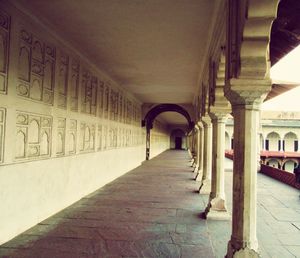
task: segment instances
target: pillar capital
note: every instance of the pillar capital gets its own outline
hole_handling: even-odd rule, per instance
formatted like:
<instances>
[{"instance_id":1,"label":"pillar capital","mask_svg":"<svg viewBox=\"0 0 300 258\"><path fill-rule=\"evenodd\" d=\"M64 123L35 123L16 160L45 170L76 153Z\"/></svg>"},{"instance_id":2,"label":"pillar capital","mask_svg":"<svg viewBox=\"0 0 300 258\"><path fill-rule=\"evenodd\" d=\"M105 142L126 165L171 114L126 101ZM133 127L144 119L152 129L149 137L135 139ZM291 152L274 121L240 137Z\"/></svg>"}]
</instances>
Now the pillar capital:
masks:
<instances>
[{"instance_id":1,"label":"pillar capital","mask_svg":"<svg viewBox=\"0 0 300 258\"><path fill-rule=\"evenodd\" d=\"M214 106L210 108L210 112L209 115L212 121L218 120L216 121L221 122L225 123L227 119L230 112L230 109L227 107L216 107Z\"/></svg>"},{"instance_id":2,"label":"pillar capital","mask_svg":"<svg viewBox=\"0 0 300 258\"><path fill-rule=\"evenodd\" d=\"M224 89L225 95L231 104L233 109L237 106L245 106L249 109L259 109L259 107L262 102L267 95L271 88L272 83L270 79L250 79L238 78L240 79L233 78L228 81Z\"/></svg>"},{"instance_id":3,"label":"pillar capital","mask_svg":"<svg viewBox=\"0 0 300 258\"><path fill-rule=\"evenodd\" d=\"M211 119L208 115L206 116L202 116L201 120L203 125L205 128L210 127L212 126Z\"/></svg>"}]
</instances>

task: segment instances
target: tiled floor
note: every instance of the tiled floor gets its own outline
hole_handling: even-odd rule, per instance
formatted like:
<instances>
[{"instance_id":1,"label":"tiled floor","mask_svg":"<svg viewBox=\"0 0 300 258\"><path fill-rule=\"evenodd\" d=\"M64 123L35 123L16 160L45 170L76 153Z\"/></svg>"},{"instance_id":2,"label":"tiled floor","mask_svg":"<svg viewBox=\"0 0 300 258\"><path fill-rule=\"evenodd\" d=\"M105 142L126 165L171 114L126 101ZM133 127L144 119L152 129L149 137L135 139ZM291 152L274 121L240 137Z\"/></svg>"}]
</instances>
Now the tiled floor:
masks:
<instances>
[{"instance_id":1,"label":"tiled floor","mask_svg":"<svg viewBox=\"0 0 300 258\"><path fill-rule=\"evenodd\" d=\"M33 258L52 257L74 258L81 257L168 257L172 258L180 257L185 258L199 257L208 258L213 257L222 258L226 252L226 246L230 237L231 221L207 221L201 218L201 213L204 209L207 202L208 195L200 195L196 192L200 183L192 180L193 176L192 170L189 166L189 159L186 151L167 151L88 196L66 209L0 247L0 257L28 257ZM275 181L260 174L258 180L258 235L263 257L286 258L300 256L300 205L299 194L296 190ZM231 209L231 198L232 172L227 168L226 177L226 187L229 209Z\"/></svg>"}]
</instances>

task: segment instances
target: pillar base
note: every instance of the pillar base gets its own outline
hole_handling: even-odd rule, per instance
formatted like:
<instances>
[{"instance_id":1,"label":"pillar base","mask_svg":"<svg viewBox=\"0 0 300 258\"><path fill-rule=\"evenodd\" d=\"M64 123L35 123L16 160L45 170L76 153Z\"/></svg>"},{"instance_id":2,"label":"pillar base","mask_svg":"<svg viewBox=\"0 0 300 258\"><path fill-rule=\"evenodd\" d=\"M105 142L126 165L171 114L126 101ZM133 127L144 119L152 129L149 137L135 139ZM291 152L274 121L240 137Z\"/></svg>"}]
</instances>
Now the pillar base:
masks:
<instances>
[{"instance_id":1,"label":"pillar base","mask_svg":"<svg viewBox=\"0 0 300 258\"><path fill-rule=\"evenodd\" d=\"M190 162L190 166L193 167L194 161L195 161L193 157Z\"/></svg>"},{"instance_id":2,"label":"pillar base","mask_svg":"<svg viewBox=\"0 0 300 258\"><path fill-rule=\"evenodd\" d=\"M217 197L210 199L209 203L205 211L205 217L206 219L221 220L230 220L231 218L230 214L228 212L225 204L225 200L220 197Z\"/></svg>"},{"instance_id":3,"label":"pillar base","mask_svg":"<svg viewBox=\"0 0 300 258\"><path fill-rule=\"evenodd\" d=\"M210 194L211 190L211 180L209 179L205 179L203 180L202 181L199 189L199 193L202 194L206 194L206 195Z\"/></svg>"},{"instance_id":4,"label":"pillar base","mask_svg":"<svg viewBox=\"0 0 300 258\"><path fill-rule=\"evenodd\" d=\"M197 164L194 169L193 173L198 174L199 166Z\"/></svg>"},{"instance_id":5,"label":"pillar base","mask_svg":"<svg viewBox=\"0 0 300 258\"><path fill-rule=\"evenodd\" d=\"M259 258L261 257L259 253L258 252L254 250L249 248L249 247L240 248L239 250L236 249L232 246L231 241L229 241L228 246L228 250L226 255L225 258Z\"/></svg>"},{"instance_id":6,"label":"pillar base","mask_svg":"<svg viewBox=\"0 0 300 258\"><path fill-rule=\"evenodd\" d=\"M203 172L202 170L198 170L198 171L195 178L196 181L201 181L202 180Z\"/></svg>"}]
</instances>

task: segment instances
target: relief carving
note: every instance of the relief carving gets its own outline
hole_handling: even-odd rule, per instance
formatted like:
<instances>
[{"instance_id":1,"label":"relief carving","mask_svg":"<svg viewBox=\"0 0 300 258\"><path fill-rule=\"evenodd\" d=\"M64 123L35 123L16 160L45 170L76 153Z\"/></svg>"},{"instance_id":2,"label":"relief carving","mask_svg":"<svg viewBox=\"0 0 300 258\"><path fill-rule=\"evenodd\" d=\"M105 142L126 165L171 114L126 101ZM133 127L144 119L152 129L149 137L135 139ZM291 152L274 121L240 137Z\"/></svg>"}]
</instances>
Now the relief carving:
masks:
<instances>
[{"instance_id":1,"label":"relief carving","mask_svg":"<svg viewBox=\"0 0 300 258\"><path fill-rule=\"evenodd\" d=\"M107 86L105 87L104 98L104 118L106 119L108 118L109 106L109 87Z\"/></svg>"},{"instance_id":2,"label":"relief carving","mask_svg":"<svg viewBox=\"0 0 300 258\"><path fill-rule=\"evenodd\" d=\"M15 157L17 160L22 159L29 159L43 157L49 157L50 155L51 136L52 122L52 118L48 116L41 116L37 114L34 114L22 112L17 112L17 116L16 120L17 124L16 149Z\"/></svg>"},{"instance_id":3,"label":"relief carving","mask_svg":"<svg viewBox=\"0 0 300 258\"><path fill-rule=\"evenodd\" d=\"M66 126L66 119L64 118L58 118L57 138L56 145L56 153L59 157L60 156L65 154L65 144Z\"/></svg>"},{"instance_id":4,"label":"relief carving","mask_svg":"<svg viewBox=\"0 0 300 258\"><path fill-rule=\"evenodd\" d=\"M107 141L107 137L108 139L107 134L107 126L104 126L103 129L103 148L104 150L107 149L108 146Z\"/></svg>"},{"instance_id":5,"label":"relief carving","mask_svg":"<svg viewBox=\"0 0 300 258\"><path fill-rule=\"evenodd\" d=\"M103 116L104 104L104 89L103 82L101 81L99 81L99 102L98 100L99 109L98 116L101 117Z\"/></svg>"},{"instance_id":6,"label":"relief carving","mask_svg":"<svg viewBox=\"0 0 300 258\"><path fill-rule=\"evenodd\" d=\"M77 110L78 112L78 97L79 79L79 72L80 66L78 61L76 60L72 60L71 73L70 91L71 103L71 110L76 112Z\"/></svg>"},{"instance_id":7,"label":"relief carving","mask_svg":"<svg viewBox=\"0 0 300 258\"><path fill-rule=\"evenodd\" d=\"M71 121L70 119L69 136L69 145L68 145L69 147L68 152L69 150L69 154L74 154L76 153L77 131L77 121L72 119Z\"/></svg>"},{"instance_id":8,"label":"relief carving","mask_svg":"<svg viewBox=\"0 0 300 258\"><path fill-rule=\"evenodd\" d=\"M59 67L58 82L58 107L65 109L66 109L67 105L67 95L68 79L69 59L69 58L66 54L62 53L60 53Z\"/></svg>"},{"instance_id":9,"label":"relief carving","mask_svg":"<svg viewBox=\"0 0 300 258\"><path fill-rule=\"evenodd\" d=\"M36 101L40 101L47 104L53 104L54 77L55 61L55 47L46 46L45 43L40 40L24 29L22 29L20 33L20 42L19 53L18 72L19 82L17 86L17 94L20 96L32 99Z\"/></svg>"},{"instance_id":10,"label":"relief carving","mask_svg":"<svg viewBox=\"0 0 300 258\"><path fill-rule=\"evenodd\" d=\"M5 13L1 11L0 12L0 93L4 93L5 94L7 90L7 83L8 63L8 53L9 45L10 21L10 17Z\"/></svg>"},{"instance_id":11,"label":"relief carving","mask_svg":"<svg viewBox=\"0 0 300 258\"><path fill-rule=\"evenodd\" d=\"M96 115L97 99L97 95L98 79L90 74L90 72L86 70L84 70L82 75L82 79L81 92L82 93L81 110L84 113L95 115Z\"/></svg>"},{"instance_id":12,"label":"relief carving","mask_svg":"<svg viewBox=\"0 0 300 258\"><path fill-rule=\"evenodd\" d=\"M97 133L98 141L98 146L97 150L99 151L102 150L102 125L98 125L98 135Z\"/></svg>"},{"instance_id":13,"label":"relief carving","mask_svg":"<svg viewBox=\"0 0 300 258\"><path fill-rule=\"evenodd\" d=\"M94 151L95 147L95 125L92 124L82 123L80 125L80 151L83 152Z\"/></svg>"}]
</instances>

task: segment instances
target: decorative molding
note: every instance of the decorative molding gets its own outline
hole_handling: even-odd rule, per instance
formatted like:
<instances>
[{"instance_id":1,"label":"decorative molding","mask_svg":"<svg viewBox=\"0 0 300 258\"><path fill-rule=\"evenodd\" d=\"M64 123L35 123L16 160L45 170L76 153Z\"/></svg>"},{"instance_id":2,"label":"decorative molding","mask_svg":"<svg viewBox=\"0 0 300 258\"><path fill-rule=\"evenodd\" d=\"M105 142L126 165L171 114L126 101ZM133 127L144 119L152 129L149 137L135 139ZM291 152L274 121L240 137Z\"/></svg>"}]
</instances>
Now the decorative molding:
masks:
<instances>
[{"instance_id":1,"label":"decorative molding","mask_svg":"<svg viewBox=\"0 0 300 258\"><path fill-rule=\"evenodd\" d=\"M9 52L8 54L9 49L10 37L10 16L2 11L0 11L0 93L5 94L7 93L7 81L8 75L7 77L8 72Z\"/></svg>"},{"instance_id":2,"label":"decorative molding","mask_svg":"<svg viewBox=\"0 0 300 258\"><path fill-rule=\"evenodd\" d=\"M52 117L31 113L17 111L16 124L16 133L16 151L15 156L16 160L33 159L45 157L50 157L50 153L52 124Z\"/></svg>"}]
</instances>

